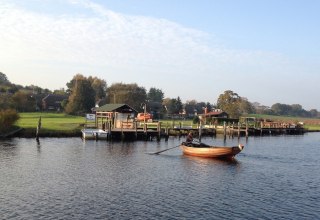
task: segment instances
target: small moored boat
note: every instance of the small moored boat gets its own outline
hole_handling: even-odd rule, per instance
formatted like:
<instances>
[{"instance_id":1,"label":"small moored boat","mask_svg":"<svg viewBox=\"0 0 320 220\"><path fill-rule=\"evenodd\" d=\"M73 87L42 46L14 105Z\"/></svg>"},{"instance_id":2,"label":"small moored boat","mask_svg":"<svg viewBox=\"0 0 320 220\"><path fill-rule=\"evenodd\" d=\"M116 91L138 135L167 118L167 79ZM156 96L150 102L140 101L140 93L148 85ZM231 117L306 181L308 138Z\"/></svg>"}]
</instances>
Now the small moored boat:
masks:
<instances>
[{"instance_id":1,"label":"small moored boat","mask_svg":"<svg viewBox=\"0 0 320 220\"><path fill-rule=\"evenodd\" d=\"M237 146L230 147L216 146L210 146L205 144L199 143L187 143L183 142L180 146L180 147L185 155L195 156L199 157L216 158L223 158L230 159L232 158L243 150L244 146L240 144Z\"/></svg>"},{"instance_id":2,"label":"small moored boat","mask_svg":"<svg viewBox=\"0 0 320 220\"><path fill-rule=\"evenodd\" d=\"M89 139L107 139L108 135L108 132L101 129L90 128L86 128L81 130L82 132L82 137L84 140Z\"/></svg>"}]
</instances>

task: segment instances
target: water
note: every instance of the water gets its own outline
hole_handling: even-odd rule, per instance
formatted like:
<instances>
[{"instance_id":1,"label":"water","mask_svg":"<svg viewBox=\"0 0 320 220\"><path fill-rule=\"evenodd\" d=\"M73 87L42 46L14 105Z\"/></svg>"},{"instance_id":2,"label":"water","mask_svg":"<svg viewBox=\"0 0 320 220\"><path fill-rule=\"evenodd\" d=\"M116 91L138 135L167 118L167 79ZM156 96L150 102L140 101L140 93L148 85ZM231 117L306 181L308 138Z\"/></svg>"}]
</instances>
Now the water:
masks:
<instances>
[{"instance_id":1,"label":"water","mask_svg":"<svg viewBox=\"0 0 320 220\"><path fill-rule=\"evenodd\" d=\"M146 152L152 152L179 145L182 140L170 138L168 142L129 142L83 141L79 138L42 138L39 146L34 139L13 139L0 142L0 219L320 219L320 165L319 161L320 145L320 133L309 133L302 136L285 136L251 137L239 141L245 145L244 151L240 153L235 161L227 161L183 156L179 148L172 149L159 155L150 155ZM222 139L206 138L202 140L208 144L233 145L238 144L238 139L227 139L225 144Z\"/></svg>"}]
</instances>

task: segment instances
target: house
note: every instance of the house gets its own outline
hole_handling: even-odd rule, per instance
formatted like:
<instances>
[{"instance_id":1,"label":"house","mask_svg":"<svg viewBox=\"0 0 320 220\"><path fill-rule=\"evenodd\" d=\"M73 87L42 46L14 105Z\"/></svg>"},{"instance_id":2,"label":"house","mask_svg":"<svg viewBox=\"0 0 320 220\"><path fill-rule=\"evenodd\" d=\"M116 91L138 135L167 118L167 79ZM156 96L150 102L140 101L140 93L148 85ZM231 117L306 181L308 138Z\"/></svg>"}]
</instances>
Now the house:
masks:
<instances>
[{"instance_id":1,"label":"house","mask_svg":"<svg viewBox=\"0 0 320 220\"><path fill-rule=\"evenodd\" d=\"M43 110L60 111L62 108L61 104L63 101L68 99L69 98L65 95L54 94L50 94L48 95L42 99L42 108Z\"/></svg>"},{"instance_id":2,"label":"house","mask_svg":"<svg viewBox=\"0 0 320 220\"><path fill-rule=\"evenodd\" d=\"M96 126L99 128L103 128L101 129L106 130L107 126L111 126L111 128L128 129L134 129L135 125L134 120L135 122L135 117L137 113L137 111L128 105L126 104L107 104L100 107L95 108L96 120Z\"/></svg>"},{"instance_id":3,"label":"house","mask_svg":"<svg viewBox=\"0 0 320 220\"><path fill-rule=\"evenodd\" d=\"M208 117L213 118L213 117L216 118L227 118L230 116L227 113L221 110L213 110L213 111L205 113L206 114L200 114L200 116Z\"/></svg>"},{"instance_id":4,"label":"house","mask_svg":"<svg viewBox=\"0 0 320 220\"><path fill-rule=\"evenodd\" d=\"M199 114L199 119L205 124L209 123L207 122L216 123L220 123L224 121L230 121L229 116L226 112L219 109L216 109L210 112L205 111L205 113L203 114Z\"/></svg>"}]
</instances>

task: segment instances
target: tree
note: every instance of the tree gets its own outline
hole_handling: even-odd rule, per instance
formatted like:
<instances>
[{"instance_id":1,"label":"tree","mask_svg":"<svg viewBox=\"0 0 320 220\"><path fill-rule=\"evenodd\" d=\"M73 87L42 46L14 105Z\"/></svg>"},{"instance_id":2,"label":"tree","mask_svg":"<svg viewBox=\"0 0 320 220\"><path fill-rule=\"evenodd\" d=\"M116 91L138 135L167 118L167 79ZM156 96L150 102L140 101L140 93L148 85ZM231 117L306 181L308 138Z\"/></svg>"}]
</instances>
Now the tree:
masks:
<instances>
[{"instance_id":1,"label":"tree","mask_svg":"<svg viewBox=\"0 0 320 220\"><path fill-rule=\"evenodd\" d=\"M91 86L93 89L95 93L95 102L97 102L101 100L106 97L107 85L106 81L98 78L97 77L93 77L89 76L88 79L90 82Z\"/></svg>"},{"instance_id":2,"label":"tree","mask_svg":"<svg viewBox=\"0 0 320 220\"><path fill-rule=\"evenodd\" d=\"M291 107L289 105L278 103L274 104L271 107L271 108L275 115L289 115L289 113L291 109Z\"/></svg>"},{"instance_id":3,"label":"tree","mask_svg":"<svg viewBox=\"0 0 320 220\"><path fill-rule=\"evenodd\" d=\"M182 112L183 108L183 107L180 97L177 97L177 99L173 98L174 99L167 98L163 100L163 106L164 104L166 111L167 109L167 114L178 114Z\"/></svg>"},{"instance_id":4,"label":"tree","mask_svg":"<svg viewBox=\"0 0 320 220\"><path fill-rule=\"evenodd\" d=\"M151 89L150 87L148 94L147 93L147 98L149 101L150 102L158 102L162 103L163 97L164 99L164 94L161 89L159 89L152 87Z\"/></svg>"},{"instance_id":5,"label":"tree","mask_svg":"<svg viewBox=\"0 0 320 220\"><path fill-rule=\"evenodd\" d=\"M184 108L187 116L187 117L189 116L193 116L197 111L196 104L197 106L197 101L195 100L190 100L186 101Z\"/></svg>"},{"instance_id":6,"label":"tree","mask_svg":"<svg viewBox=\"0 0 320 220\"><path fill-rule=\"evenodd\" d=\"M70 94L71 94L76 82L76 79L80 78L84 78L88 81L94 92L95 101L96 103L100 100L106 97L107 85L106 81L95 77L90 76L87 78L81 74L76 74L71 81L66 84L67 85L67 89L66 92Z\"/></svg>"},{"instance_id":7,"label":"tree","mask_svg":"<svg viewBox=\"0 0 320 220\"><path fill-rule=\"evenodd\" d=\"M311 117L315 118L320 116L318 111L315 109L311 109L309 112L310 117Z\"/></svg>"},{"instance_id":8,"label":"tree","mask_svg":"<svg viewBox=\"0 0 320 220\"><path fill-rule=\"evenodd\" d=\"M36 101L34 97L33 98L32 93L30 93L19 90L12 96L12 103L15 109L21 112L26 112L35 111L36 109Z\"/></svg>"},{"instance_id":9,"label":"tree","mask_svg":"<svg viewBox=\"0 0 320 220\"><path fill-rule=\"evenodd\" d=\"M7 77L4 73L0 72L0 84L10 84L10 82Z\"/></svg>"},{"instance_id":10,"label":"tree","mask_svg":"<svg viewBox=\"0 0 320 220\"><path fill-rule=\"evenodd\" d=\"M87 112L91 112L91 110L95 105L95 93L92 87L91 86L90 81L85 77L81 75L76 75L73 79L72 88L70 88L71 94L69 97L68 102L65 109L66 113L71 114L81 114Z\"/></svg>"},{"instance_id":11,"label":"tree","mask_svg":"<svg viewBox=\"0 0 320 220\"><path fill-rule=\"evenodd\" d=\"M12 96L10 95L4 94L0 94L0 109L4 109L13 108L15 107L13 103Z\"/></svg>"},{"instance_id":12,"label":"tree","mask_svg":"<svg viewBox=\"0 0 320 220\"><path fill-rule=\"evenodd\" d=\"M0 113L0 132L4 132L8 130L19 118L19 116L16 110L11 109L7 109L5 110L1 110Z\"/></svg>"},{"instance_id":13,"label":"tree","mask_svg":"<svg viewBox=\"0 0 320 220\"><path fill-rule=\"evenodd\" d=\"M230 90L228 90L226 91L218 97L217 103L217 107L228 113L231 118L238 118L241 114L241 112L239 106L241 102L241 97L236 93Z\"/></svg>"},{"instance_id":14,"label":"tree","mask_svg":"<svg viewBox=\"0 0 320 220\"><path fill-rule=\"evenodd\" d=\"M138 111L143 111L143 107L147 102L147 96L146 91L144 87L139 87L136 83L130 84L119 83L115 83L110 86L107 90L107 101L108 103L127 104Z\"/></svg>"},{"instance_id":15,"label":"tree","mask_svg":"<svg viewBox=\"0 0 320 220\"><path fill-rule=\"evenodd\" d=\"M252 103L251 103L246 99L248 98L244 98L242 97L239 103L240 113L243 114L250 114L255 112L255 108Z\"/></svg>"}]
</instances>

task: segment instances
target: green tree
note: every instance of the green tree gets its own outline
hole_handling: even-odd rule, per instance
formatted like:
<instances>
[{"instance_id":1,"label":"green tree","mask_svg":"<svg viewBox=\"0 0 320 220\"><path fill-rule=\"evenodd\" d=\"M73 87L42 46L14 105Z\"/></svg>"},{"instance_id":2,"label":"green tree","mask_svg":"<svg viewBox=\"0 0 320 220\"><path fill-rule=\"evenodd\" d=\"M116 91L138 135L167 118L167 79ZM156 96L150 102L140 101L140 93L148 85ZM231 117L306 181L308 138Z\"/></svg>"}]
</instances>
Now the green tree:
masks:
<instances>
[{"instance_id":1,"label":"green tree","mask_svg":"<svg viewBox=\"0 0 320 220\"><path fill-rule=\"evenodd\" d=\"M15 109L7 109L5 110L1 110L0 113L0 132L6 132L19 118L19 116Z\"/></svg>"},{"instance_id":2,"label":"green tree","mask_svg":"<svg viewBox=\"0 0 320 220\"><path fill-rule=\"evenodd\" d=\"M75 87L76 79L80 78L84 78L88 81L94 92L95 101L96 103L100 100L106 97L107 85L106 81L98 78L96 77L91 77L93 76L86 77L81 74L76 74L71 81L66 84L67 85L67 89L66 92L70 94L72 93L72 91Z\"/></svg>"},{"instance_id":3,"label":"green tree","mask_svg":"<svg viewBox=\"0 0 320 220\"><path fill-rule=\"evenodd\" d=\"M291 108L290 106L286 104L276 103L277 104L273 104L271 107L272 110L275 115L289 115L290 113Z\"/></svg>"},{"instance_id":4,"label":"green tree","mask_svg":"<svg viewBox=\"0 0 320 220\"><path fill-rule=\"evenodd\" d=\"M167 98L163 100L163 106L164 104L166 111L167 109L167 114L178 114L182 112L183 110L183 105L181 101L180 97L178 97L175 99L176 98L170 99L172 98Z\"/></svg>"},{"instance_id":5,"label":"green tree","mask_svg":"<svg viewBox=\"0 0 320 220\"><path fill-rule=\"evenodd\" d=\"M230 90L228 90L221 94L219 96L217 102L217 107L228 113L231 118L240 118L238 117L242 114L241 113L239 106L241 102L241 97L236 93Z\"/></svg>"},{"instance_id":6,"label":"green tree","mask_svg":"<svg viewBox=\"0 0 320 220\"><path fill-rule=\"evenodd\" d=\"M127 104L138 111L143 111L143 107L146 102L147 102L147 98L146 89L143 87L138 86L136 83L129 84L119 83L113 83L107 90L107 101L108 103Z\"/></svg>"},{"instance_id":7,"label":"green tree","mask_svg":"<svg viewBox=\"0 0 320 220\"><path fill-rule=\"evenodd\" d=\"M4 109L13 108L15 107L13 103L12 96L13 95L9 95L4 93L5 94L0 94L0 109Z\"/></svg>"},{"instance_id":8,"label":"green tree","mask_svg":"<svg viewBox=\"0 0 320 220\"><path fill-rule=\"evenodd\" d=\"M187 115L187 117L189 116L193 116L196 111L197 113L197 101L195 100L189 100L187 101L186 102L184 107L185 109L185 111Z\"/></svg>"},{"instance_id":9,"label":"green tree","mask_svg":"<svg viewBox=\"0 0 320 220\"><path fill-rule=\"evenodd\" d=\"M87 112L91 112L91 110L95 105L95 93L92 87L91 86L90 81L85 77L81 75L76 75L73 79L73 86L74 87L70 88L71 93L69 97L68 102L65 109L66 113L71 114L82 114Z\"/></svg>"},{"instance_id":10,"label":"green tree","mask_svg":"<svg viewBox=\"0 0 320 220\"><path fill-rule=\"evenodd\" d=\"M35 111L36 109L36 101L35 99L30 92L26 92L19 90L12 96L12 103L15 109L19 111L20 112L26 112Z\"/></svg>"},{"instance_id":11,"label":"green tree","mask_svg":"<svg viewBox=\"0 0 320 220\"><path fill-rule=\"evenodd\" d=\"M243 114L250 114L255 113L255 108L252 103L251 103L246 99L248 98L241 98L240 102L239 103L240 113Z\"/></svg>"},{"instance_id":12,"label":"green tree","mask_svg":"<svg viewBox=\"0 0 320 220\"><path fill-rule=\"evenodd\" d=\"M316 110L318 109L311 109L309 112L310 117L311 117L315 118L320 116L318 111Z\"/></svg>"},{"instance_id":13,"label":"green tree","mask_svg":"<svg viewBox=\"0 0 320 220\"><path fill-rule=\"evenodd\" d=\"M0 84L10 84L10 82L7 77L4 73L0 72Z\"/></svg>"},{"instance_id":14,"label":"green tree","mask_svg":"<svg viewBox=\"0 0 320 220\"><path fill-rule=\"evenodd\" d=\"M106 81L98 78L97 77L93 77L89 76L88 79L90 82L91 86L93 89L95 93L95 102L97 102L101 100L106 97L107 85Z\"/></svg>"},{"instance_id":15,"label":"green tree","mask_svg":"<svg viewBox=\"0 0 320 220\"><path fill-rule=\"evenodd\" d=\"M164 94L161 89L158 89L153 87L151 88L150 88L148 93L147 95L147 99L151 102L158 102L162 103L163 97L164 99Z\"/></svg>"}]
</instances>

